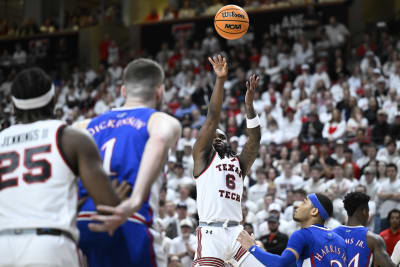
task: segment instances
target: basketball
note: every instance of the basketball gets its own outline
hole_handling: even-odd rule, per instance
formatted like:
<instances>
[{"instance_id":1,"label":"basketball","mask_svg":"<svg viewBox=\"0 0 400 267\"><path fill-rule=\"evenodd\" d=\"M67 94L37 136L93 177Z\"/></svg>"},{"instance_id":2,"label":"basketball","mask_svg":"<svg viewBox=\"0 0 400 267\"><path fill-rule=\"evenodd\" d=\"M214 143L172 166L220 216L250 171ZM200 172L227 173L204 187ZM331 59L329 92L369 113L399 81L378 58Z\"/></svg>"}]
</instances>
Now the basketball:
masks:
<instances>
[{"instance_id":1,"label":"basketball","mask_svg":"<svg viewBox=\"0 0 400 267\"><path fill-rule=\"evenodd\" d=\"M248 15L244 9L238 6L234 5L226 5L219 10L216 15L214 19L214 25L217 32L220 36L226 39L232 40L241 38L247 31L249 26L249 20Z\"/></svg>"}]
</instances>

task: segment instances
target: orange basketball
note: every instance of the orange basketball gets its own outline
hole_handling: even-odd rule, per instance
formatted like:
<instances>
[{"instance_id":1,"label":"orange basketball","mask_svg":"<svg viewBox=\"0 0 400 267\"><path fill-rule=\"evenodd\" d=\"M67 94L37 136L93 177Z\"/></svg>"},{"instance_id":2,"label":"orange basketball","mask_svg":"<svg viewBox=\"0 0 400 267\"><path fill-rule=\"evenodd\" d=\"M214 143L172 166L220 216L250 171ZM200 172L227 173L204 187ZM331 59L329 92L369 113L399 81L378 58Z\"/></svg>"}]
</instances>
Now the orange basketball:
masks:
<instances>
[{"instance_id":1,"label":"orange basketball","mask_svg":"<svg viewBox=\"0 0 400 267\"><path fill-rule=\"evenodd\" d=\"M239 6L233 5L226 5L219 10L216 15L214 19L214 25L217 32L221 37L232 40L240 38L247 32L249 25L249 19L247 14L245 10Z\"/></svg>"}]
</instances>

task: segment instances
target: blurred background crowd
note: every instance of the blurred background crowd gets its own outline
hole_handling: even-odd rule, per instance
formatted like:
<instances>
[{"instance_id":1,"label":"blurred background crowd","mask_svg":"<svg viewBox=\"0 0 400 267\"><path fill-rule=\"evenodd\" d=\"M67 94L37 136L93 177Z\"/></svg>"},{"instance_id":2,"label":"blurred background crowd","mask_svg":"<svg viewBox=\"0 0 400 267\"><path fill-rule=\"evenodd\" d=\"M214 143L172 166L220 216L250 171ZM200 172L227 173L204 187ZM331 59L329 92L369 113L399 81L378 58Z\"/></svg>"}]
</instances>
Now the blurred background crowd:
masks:
<instances>
[{"instance_id":1,"label":"blurred background crowd","mask_svg":"<svg viewBox=\"0 0 400 267\"><path fill-rule=\"evenodd\" d=\"M52 75L57 93L56 118L71 123L93 117L123 104L124 100L120 93L124 65L135 58L146 57L154 59L162 65L166 73L163 111L173 115L181 121L184 133L169 157L162 175L162 186L153 188L160 197L159 210L154 221L154 228L163 233L165 249L170 255L170 266L191 266L191 255L196 247L194 232L197 222L195 184L192 173L193 168L192 147L205 118L215 78L207 57L220 54L228 59L229 75L225 85L225 98L219 127L226 132L232 149L239 154L246 139L246 128L244 104L245 82L253 72L261 78L254 102L255 110L260 115L262 135L259 155L245 180L246 186L242 199L243 221L246 230L255 234L267 251L279 254L284 250L289 236L300 227L292 220L293 210L310 192L325 193L334 202L334 215L326 225L333 228L346 222L346 216L342 200L346 193L353 191L365 192L371 197L369 229L384 236L389 254L400 237L400 182L398 172L400 161L400 39L397 32L390 31L385 23L366 29L356 43L347 24L332 16L324 21L319 15L309 18L303 31L292 37L285 29L272 36L267 30L262 36L256 36L252 29L240 40L224 42L211 27L198 34L204 38L190 38L174 43L160 41L158 50L154 53L145 49L134 50L106 35L98 44L99 61L95 67L85 67L73 62L63 65L71 53L60 42L54 52L41 49L47 44L24 46L17 41L13 51L0 51L0 130L14 124L10 94L13 79L18 71L30 65L29 56L51 52L60 67L48 70ZM206 11L197 1L176 1L174 19L184 12L196 15ZM68 28L79 20L79 28L86 24L81 21L96 23L95 12L69 15ZM275 5L289 5L299 1L254 1L245 2L251 7ZM7 33L3 20L0 24L0 33ZM222 5L224 1L216 1L214 5ZM187 11L196 6L200 10Z\"/></svg>"}]
</instances>

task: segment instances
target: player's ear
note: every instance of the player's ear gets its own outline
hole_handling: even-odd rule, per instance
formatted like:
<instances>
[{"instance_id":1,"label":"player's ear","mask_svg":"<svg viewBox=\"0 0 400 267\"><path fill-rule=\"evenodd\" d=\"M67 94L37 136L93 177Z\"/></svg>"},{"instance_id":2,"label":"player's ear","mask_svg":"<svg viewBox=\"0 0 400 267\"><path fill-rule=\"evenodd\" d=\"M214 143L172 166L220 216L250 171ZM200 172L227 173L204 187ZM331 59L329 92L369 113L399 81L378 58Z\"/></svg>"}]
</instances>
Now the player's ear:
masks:
<instances>
[{"instance_id":1,"label":"player's ear","mask_svg":"<svg viewBox=\"0 0 400 267\"><path fill-rule=\"evenodd\" d=\"M123 98L126 98L127 97L126 93L126 89L125 85L122 85L121 88L121 96L122 94Z\"/></svg>"},{"instance_id":2,"label":"player's ear","mask_svg":"<svg viewBox=\"0 0 400 267\"><path fill-rule=\"evenodd\" d=\"M163 96L164 90L164 84L161 84L156 90L156 96L157 100L161 100Z\"/></svg>"},{"instance_id":3,"label":"player's ear","mask_svg":"<svg viewBox=\"0 0 400 267\"><path fill-rule=\"evenodd\" d=\"M311 214L314 218L315 217L319 215L319 212L317 208L313 207L311 210Z\"/></svg>"}]
</instances>

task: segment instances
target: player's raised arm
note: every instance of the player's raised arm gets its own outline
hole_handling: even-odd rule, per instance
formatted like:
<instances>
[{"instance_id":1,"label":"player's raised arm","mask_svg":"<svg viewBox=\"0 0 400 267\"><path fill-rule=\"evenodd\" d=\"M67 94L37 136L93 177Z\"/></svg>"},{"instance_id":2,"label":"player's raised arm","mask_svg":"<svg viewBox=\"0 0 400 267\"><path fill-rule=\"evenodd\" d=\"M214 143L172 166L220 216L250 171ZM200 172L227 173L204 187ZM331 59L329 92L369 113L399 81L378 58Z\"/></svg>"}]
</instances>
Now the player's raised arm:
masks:
<instances>
[{"instance_id":1,"label":"player's raised arm","mask_svg":"<svg viewBox=\"0 0 400 267\"><path fill-rule=\"evenodd\" d=\"M220 119L220 115L222 107L224 92L224 82L226 81L228 70L226 59L219 55L208 59L212 65L217 77L216 80L214 89L211 97L206 120L200 129L199 136L196 141L193 148L194 169L193 172L194 176L200 175L202 171L206 168L208 163L211 159L212 140L214 139L215 133Z\"/></svg>"},{"instance_id":2,"label":"player's raised arm","mask_svg":"<svg viewBox=\"0 0 400 267\"><path fill-rule=\"evenodd\" d=\"M392 261L386 250L386 248L385 243L381 236L375 234L371 232L367 232L367 243L373 254L373 257L374 267L378 267L382 266L389 267L394 267L396 266Z\"/></svg>"},{"instance_id":3,"label":"player's raised arm","mask_svg":"<svg viewBox=\"0 0 400 267\"><path fill-rule=\"evenodd\" d=\"M61 140L62 147L71 166L77 174L81 177L83 184L96 204L114 206L118 205L120 201L115 192L112 188L109 177L108 177L103 168L103 164L97 147L92 138L88 135L70 127L66 127L63 132Z\"/></svg>"},{"instance_id":4,"label":"player's raised arm","mask_svg":"<svg viewBox=\"0 0 400 267\"><path fill-rule=\"evenodd\" d=\"M134 186L134 190L130 198L121 203L118 207L102 206L97 207L98 211L111 213L112 215L108 216L104 215L94 215L91 219L103 222L103 224L93 223L88 226L93 231L108 231L111 235L115 229L125 222L128 217L139 210L149 194L151 186L155 180L159 177L161 170L167 159L169 149L174 146L181 135L181 126L178 120L164 113L158 112L153 115L149 122L148 128L149 138L146 144L144 152L142 157L136 182Z\"/></svg>"},{"instance_id":5,"label":"player's raised arm","mask_svg":"<svg viewBox=\"0 0 400 267\"><path fill-rule=\"evenodd\" d=\"M259 150L260 144L261 134L259 118L254 109L253 102L255 91L258 85L259 77L253 74L250 78L246 83L247 90L246 92L245 101L246 117L247 125L248 139L239 157L240 164L243 172L243 178L248 173L251 167L257 156Z\"/></svg>"}]
</instances>

